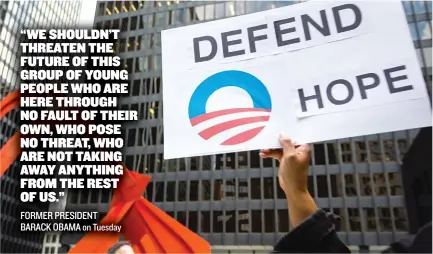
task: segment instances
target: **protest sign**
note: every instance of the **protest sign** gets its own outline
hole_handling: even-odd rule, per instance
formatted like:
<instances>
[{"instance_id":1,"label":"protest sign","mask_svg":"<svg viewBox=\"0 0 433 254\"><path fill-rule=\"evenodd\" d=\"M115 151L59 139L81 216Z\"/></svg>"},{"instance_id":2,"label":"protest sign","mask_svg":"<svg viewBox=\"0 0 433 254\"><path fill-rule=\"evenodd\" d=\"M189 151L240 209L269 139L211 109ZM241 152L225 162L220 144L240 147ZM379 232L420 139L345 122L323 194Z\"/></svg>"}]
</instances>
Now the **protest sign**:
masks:
<instances>
[{"instance_id":1,"label":"protest sign","mask_svg":"<svg viewBox=\"0 0 433 254\"><path fill-rule=\"evenodd\" d=\"M283 131L298 143L322 141L422 127L431 125L431 107L401 2L395 1L362 1L358 2L330 1L311 1L287 7L201 24L162 31L162 53L164 116L164 159L279 147L277 136Z\"/></svg>"}]
</instances>

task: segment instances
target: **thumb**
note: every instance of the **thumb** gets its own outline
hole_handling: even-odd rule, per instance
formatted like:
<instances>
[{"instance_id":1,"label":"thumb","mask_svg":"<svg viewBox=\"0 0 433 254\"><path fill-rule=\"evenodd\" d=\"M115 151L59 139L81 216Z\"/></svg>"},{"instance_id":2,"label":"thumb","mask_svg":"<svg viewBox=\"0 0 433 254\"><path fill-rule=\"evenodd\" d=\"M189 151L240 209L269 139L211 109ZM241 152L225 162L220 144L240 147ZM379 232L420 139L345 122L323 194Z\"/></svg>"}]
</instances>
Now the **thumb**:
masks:
<instances>
[{"instance_id":1,"label":"thumb","mask_svg":"<svg viewBox=\"0 0 433 254\"><path fill-rule=\"evenodd\" d=\"M310 145L306 144L303 144L296 148L296 149L298 156L299 159L303 161L308 160L309 162L311 154L311 150Z\"/></svg>"},{"instance_id":2,"label":"thumb","mask_svg":"<svg viewBox=\"0 0 433 254\"><path fill-rule=\"evenodd\" d=\"M296 155L296 150L294 145L291 139L287 137L282 134L281 134L279 138L280 143L283 149L283 152L284 156L289 157L297 156Z\"/></svg>"},{"instance_id":3,"label":"thumb","mask_svg":"<svg viewBox=\"0 0 433 254\"><path fill-rule=\"evenodd\" d=\"M311 151L310 145L308 144L302 144L300 145L299 145L296 149L297 152L301 152L310 153Z\"/></svg>"}]
</instances>

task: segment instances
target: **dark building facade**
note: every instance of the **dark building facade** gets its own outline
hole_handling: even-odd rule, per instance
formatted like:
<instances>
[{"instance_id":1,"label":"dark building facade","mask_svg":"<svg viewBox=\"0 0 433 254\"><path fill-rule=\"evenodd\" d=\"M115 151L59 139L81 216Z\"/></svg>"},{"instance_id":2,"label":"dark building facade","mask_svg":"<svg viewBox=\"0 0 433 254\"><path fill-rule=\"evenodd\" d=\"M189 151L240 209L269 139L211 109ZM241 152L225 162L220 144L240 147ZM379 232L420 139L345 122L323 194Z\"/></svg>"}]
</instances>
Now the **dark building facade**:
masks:
<instances>
[{"instance_id":1,"label":"dark building facade","mask_svg":"<svg viewBox=\"0 0 433 254\"><path fill-rule=\"evenodd\" d=\"M62 27L70 28L76 25L81 8L81 1L0 1L0 100L4 98L9 93L19 88L19 46L20 30L24 28L39 28ZM20 191L19 180L20 167L19 162L14 162L0 179L0 186L1 190L0 195L1 204L0 225L0 253L39 253L43 252L43 242L45 237L45 233L24 233L19 231L19 195ZM2 147L11 136L19 130L19 111L16 109L10 112L4 117L1 120L0 142ZM49 209L48 204L44 206L39 206L30 205L24 208L30 211L43 211ZM48 249L45 253L50 253Z\"/></svg>"},{"instance_id":2,"label":"dark building facade","mask_svg":"<svg viewBox=\"0 0 433 254\"><path fill-rule=\"evenodd\" d=\"M274 161L260 159L257 151L167 160L163 161L163 116L161 54L161 30L240 15L295 4L300 1L146 1L99 1L97 5L95 27L121 29L121 35L115 50L121 57L123 65L130 73L130 94L122 99L122 108L138 110L139 120L125 126L125 136L124 161L129 169L152 175L152 180L147 189L146 197L169 214L205 238L213 245L272 245L290 228L286 200L278 185L277 166ZM402 159L419 130L410 130L367 136L349 138L314 144L310 173L309 188L318 205L341 216L342 220L338 231L343 241L349 245L358 246L386 245L408 233L409 228L405 204L401 172ZM432 8L431 1L404 1L402 5L406 13L414 44L427 85L431 92L432 62L431 20ZM69 192L66 204L66 210L86 208L98 210L103 217L109 206L111 191L83 190L79 192ZM60 241L65 244L74 244L81 236L77 234L64 234Z\"/></svg>"}]
</instances>

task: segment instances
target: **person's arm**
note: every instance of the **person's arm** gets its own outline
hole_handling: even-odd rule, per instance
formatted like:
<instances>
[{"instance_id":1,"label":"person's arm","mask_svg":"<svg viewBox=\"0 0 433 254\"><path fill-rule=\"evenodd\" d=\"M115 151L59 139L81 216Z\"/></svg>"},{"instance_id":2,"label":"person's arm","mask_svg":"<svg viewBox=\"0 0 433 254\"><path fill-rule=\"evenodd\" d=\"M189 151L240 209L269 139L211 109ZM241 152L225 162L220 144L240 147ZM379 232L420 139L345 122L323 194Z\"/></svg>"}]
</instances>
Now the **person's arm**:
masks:
<instances>
[{"instance_id":1,"label":"person's arm","mask_svg":"<svg viewBox=\"0 0 433 254\"><path fill-rule=\"evenodd\" d=\"M282 238L274 247L274 252L293 253L350 253L350 250L340 241L335 230L335 220L336 216L327 213L319 209L308 191L308 171L310 159L310 149L308 145L303 145L295 147L291 140L284 137L280 137L280 142L283 148L282 150L262 150L260 156L264 158L273 158L280 161L279 171L278 173L280 186L286 194L290 221L294 229Z\"/></svg>"},{"instance_id":2,"label":"person's arm","mask_svg":"<svg viewBox=\"0 0 433 254\"><path fill-rule=\"evenodd\" d=\"M311 196L308 190L300 190L302 191L295 190L291 190L290 189L285 191L288 204L288 210L290 221L292 227L296 227L303 222L309 217L315 213L318 209L317 205L316 205L314 200Z\"/></svg>"}]
</instances>

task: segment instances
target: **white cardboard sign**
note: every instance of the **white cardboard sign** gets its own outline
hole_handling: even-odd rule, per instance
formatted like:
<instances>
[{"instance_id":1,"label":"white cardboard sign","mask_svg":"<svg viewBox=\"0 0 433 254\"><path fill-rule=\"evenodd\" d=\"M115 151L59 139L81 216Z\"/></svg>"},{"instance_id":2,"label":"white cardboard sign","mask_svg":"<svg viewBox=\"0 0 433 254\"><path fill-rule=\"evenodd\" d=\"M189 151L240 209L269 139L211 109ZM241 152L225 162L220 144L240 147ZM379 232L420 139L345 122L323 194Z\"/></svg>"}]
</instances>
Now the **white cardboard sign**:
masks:
<instances>
[{"instance_id":1,"label":"white cardboard sign","mask_svg":"<svg viewBox=\"0 0 433 254\"><path fill-rule=\"evenodd\" d=\"M227 19L162 31L163 100L164 104L164 159L279 147L277 136L283 132L299 143L321 141L430 126L432 121L430 103L401 2L397 1L311 1L282 8Z\"/></svg>"}]
</instances>

